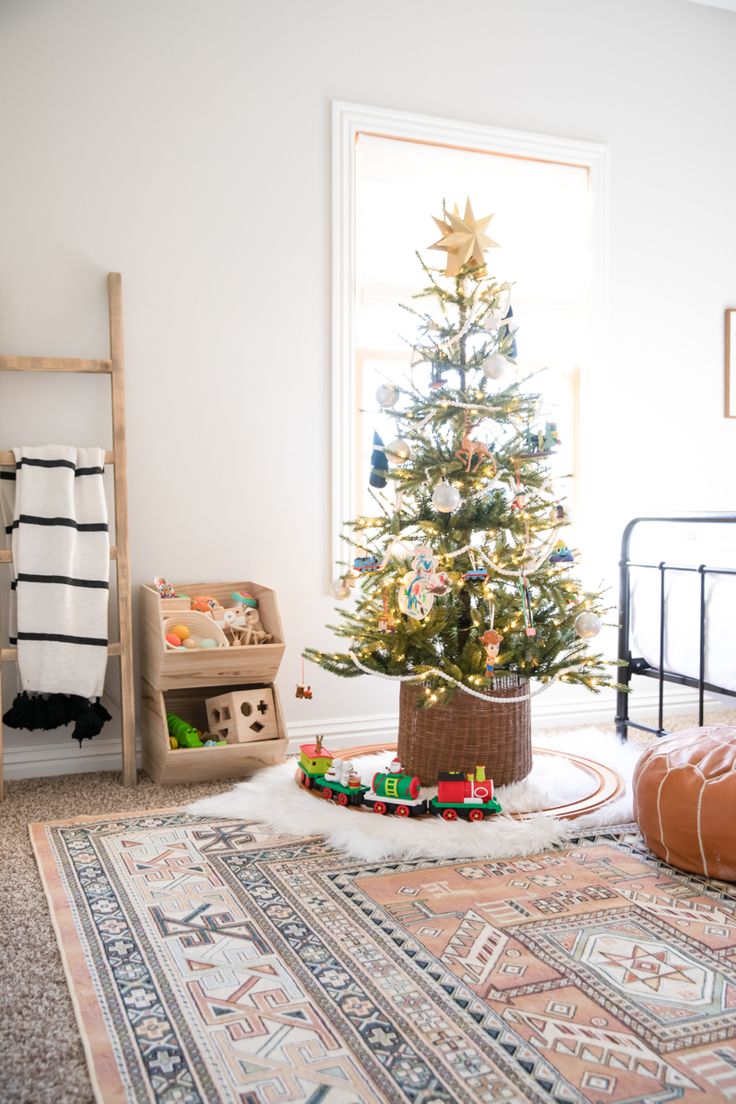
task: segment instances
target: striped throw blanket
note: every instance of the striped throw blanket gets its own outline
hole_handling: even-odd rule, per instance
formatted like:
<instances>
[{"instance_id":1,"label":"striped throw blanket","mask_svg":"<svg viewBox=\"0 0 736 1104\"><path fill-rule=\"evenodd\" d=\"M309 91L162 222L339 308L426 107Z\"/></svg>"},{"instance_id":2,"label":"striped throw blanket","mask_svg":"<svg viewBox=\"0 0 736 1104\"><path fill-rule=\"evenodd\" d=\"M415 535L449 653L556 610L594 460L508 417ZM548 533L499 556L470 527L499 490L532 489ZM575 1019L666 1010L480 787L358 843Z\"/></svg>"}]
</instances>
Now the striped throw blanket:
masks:
<instances>
[{"instance_id":1,"label":"striped throw blanket","mask_svg":"<svg viewBox=\"0 0 736 1104\"><path fill-rule=\"evenodd\" d=\"M50 729L74 722L73 736L80 740L95 735L110 716L101 704L107 660L109 573L109 536L107 506L103 483L104 450L63 446L14 448L15 471L4 470L1 483L4 521L13 556L9 634L11 644L17 644L21 691L3 719L11 728Z\"/></svg>"}]
</instances>

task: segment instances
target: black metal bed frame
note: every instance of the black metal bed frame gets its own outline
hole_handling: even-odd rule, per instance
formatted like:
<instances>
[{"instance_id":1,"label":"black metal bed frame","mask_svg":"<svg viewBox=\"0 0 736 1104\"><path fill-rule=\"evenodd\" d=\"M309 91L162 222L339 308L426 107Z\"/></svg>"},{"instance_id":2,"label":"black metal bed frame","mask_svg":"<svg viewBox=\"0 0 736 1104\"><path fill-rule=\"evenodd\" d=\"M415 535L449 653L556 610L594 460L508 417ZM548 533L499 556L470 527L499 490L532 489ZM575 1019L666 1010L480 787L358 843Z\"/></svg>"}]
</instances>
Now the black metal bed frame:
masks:
<instances>
[{"instance_id":1,"label":"black metal bed frame","mask_svg":"<svg viewBox=\"0 0 736 1104\"><path fill-rule=\"evenodd\" d=\"M736 514L720 513L669 517L640 517L632 519L624 529L621 543L618 660L627 664L620 667L617 680L624 688L617 693L616 722L617 731L622 740L627 739L627 728L634 728L662 736L667 734L664 728L664 682L697 688L699 692L698 724L702 726L704 715L704 696L706 691L736 697L736 690L724 688L705 681L705 648L707 625L705 605L705 583L707 575L736 575L736 568L711 568L704 564L692 565L635 562L630 560L630 547L632 534L637 526L644 523L717 524L736 524ZM699 675L698 679L664 670L664 651L666 616L666 575L668 571L694 573L700 575L699 632ZM631 581L630 574L632 569L658 570L660 575L659 666L653 667L642 657L632 657L630 647L631 599ZM628 688L633 674L658 679L658 727L629 720L629 704L631 696Z\"/></svg>"}]
</instances>

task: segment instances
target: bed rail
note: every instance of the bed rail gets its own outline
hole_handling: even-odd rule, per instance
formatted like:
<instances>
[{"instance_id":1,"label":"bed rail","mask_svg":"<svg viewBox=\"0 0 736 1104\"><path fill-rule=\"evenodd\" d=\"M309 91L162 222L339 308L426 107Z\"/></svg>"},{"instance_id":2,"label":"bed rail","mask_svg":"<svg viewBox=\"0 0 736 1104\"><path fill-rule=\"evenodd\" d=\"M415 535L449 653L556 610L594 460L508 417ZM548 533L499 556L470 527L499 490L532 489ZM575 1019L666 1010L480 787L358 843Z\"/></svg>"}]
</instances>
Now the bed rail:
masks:
<instances>
[{"instance_id":1,"label":"bed rail","mask_svg":"<svg viewBox=\"0 0 736 1104\"><path fill-rule=\"evenodd\" d=\"M623 688L617 693L616 714L617 732L622 740L627 740L628 728L634 728L660 736L667 735L664 726L664 686L665 682L698 688L698 723L702 726L704 717L704 696L706 691L732 696L736 695L735 691L705 681L705 653L707 626L705 595L706 591L706 575L736 575L736 568L713 568L703 564L697 565L668 563L664 560L655 563L637 562L630 559L631 538L636 527L643 524L736 524L736 513L714 513L665 517L649 516L633 518L625 527L621 542L618 659L626 665L619 668L618 680ZM697 679L675 672L664 670L664 655L666 616L666 575L668 571L694 573L700 575L700 591L698 637L699 641L699 675ZM651 666L643 657L632 657L630 643L631 611L631 569L657 570L660 574L659 663L657 667ZM656 679L658 683L658 722L657 727L634 721L629 718L630 684L633 674Z\"/></svg>"}]
</instances>

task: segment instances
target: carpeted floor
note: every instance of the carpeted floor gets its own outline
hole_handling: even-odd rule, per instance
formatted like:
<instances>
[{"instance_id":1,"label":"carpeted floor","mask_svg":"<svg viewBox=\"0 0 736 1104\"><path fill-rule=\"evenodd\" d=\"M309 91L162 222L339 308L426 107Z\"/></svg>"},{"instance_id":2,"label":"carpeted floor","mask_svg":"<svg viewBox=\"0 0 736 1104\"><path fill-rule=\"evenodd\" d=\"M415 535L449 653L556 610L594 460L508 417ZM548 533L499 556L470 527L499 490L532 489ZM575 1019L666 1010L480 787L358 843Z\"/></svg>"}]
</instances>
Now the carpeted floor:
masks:
<instances>
[{"instance_id":1,"label":"carpeted floor","mask_svg":"<svg viewBox=\"0 0 736 1104\"><path fill-rule=\"evenodd\" d=\"M77 815L178 806L223 791L229 784L220 782L174 787L159 787L142 774L136 790L123 790L114 772L23 780L10 783L0 813L0 1016L3 1044L0 1050L0 1098L3 1104L89 1104L93 1101L85 1060L46 902L26 829L29 822L68 819ZM709 723L735 723L734 713L711 713ZM686 727L693 719L679 718L672 728Z\"/></svg>"}]
</instances>

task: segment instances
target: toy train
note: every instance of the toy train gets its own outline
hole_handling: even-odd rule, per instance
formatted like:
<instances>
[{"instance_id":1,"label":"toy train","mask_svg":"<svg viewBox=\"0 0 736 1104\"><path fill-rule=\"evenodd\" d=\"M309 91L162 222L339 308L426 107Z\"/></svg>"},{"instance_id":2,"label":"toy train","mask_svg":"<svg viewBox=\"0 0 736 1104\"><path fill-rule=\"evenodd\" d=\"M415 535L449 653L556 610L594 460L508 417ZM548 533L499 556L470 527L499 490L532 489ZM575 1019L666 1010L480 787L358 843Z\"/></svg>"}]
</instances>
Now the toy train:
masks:
<instances>
[{"instance_id":1,"label":"toy train","mask_svg":"<svg viewBox=\"0 0 736 1104\"><path fill-rule=\"evenodd\" d=\"M420 779L404 772L398 759L394 758L387 771L375 773L370 787L363 784L352 763L335 757L324 747L320 736L314 744L300 746L298 781L304 788L316 790L324 798L344 806L367 806L379 815L392 813L403 818L430 813L451 821L463 818L474 822L501 811L501 805L494 797L492 779L486 778L486 768L477 766L474 772L448 771L439 773L437 795L431 798L423 795Z\"/></svg>"}]
</instances>

